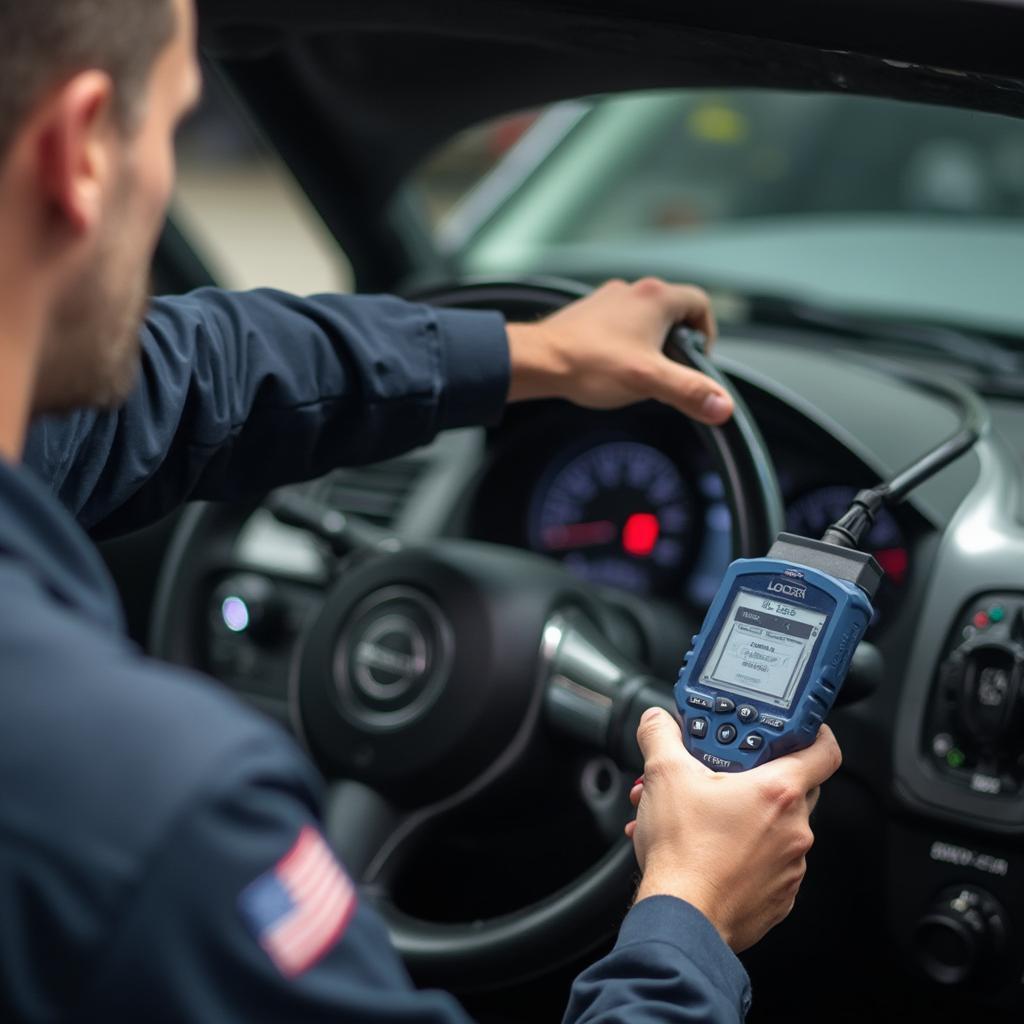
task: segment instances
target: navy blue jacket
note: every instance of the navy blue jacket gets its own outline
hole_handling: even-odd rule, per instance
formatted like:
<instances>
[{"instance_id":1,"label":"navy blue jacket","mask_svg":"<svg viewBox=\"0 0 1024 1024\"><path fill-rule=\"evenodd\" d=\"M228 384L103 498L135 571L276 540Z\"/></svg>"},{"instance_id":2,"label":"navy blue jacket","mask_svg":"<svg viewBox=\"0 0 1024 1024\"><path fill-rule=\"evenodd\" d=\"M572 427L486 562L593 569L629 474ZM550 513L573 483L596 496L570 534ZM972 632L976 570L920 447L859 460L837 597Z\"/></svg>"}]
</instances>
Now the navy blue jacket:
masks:
<instances>
[{"instance_id":1,"label":"navy blue jacket","mask_svg":"<svg viewBox=\"0 0 1024 1024\"><path fill-rule=\"evenodd\" d=\"M154 304L143 331L143 376L126 405L115 413L85 412L33 425L23 466L0 465L0 1018L31 1021L357 1021L363 1024L453 1024L467 1019L453 997L414 989L373 910L363 903L319 839L321 780L284 732L202 677L149 660L125 637L117 592L84 530L103 537L142 526L191 498L239 498L349 462L376 460L428 441L441 429L491 421L500 414L508 388L508 353L503 321L494 314L436 311L383 298L325 297L303 300L271 292L234 295L212 290ZM660 897L643 901L629 912L614 950L577 979L565 1020L577 1022L736 1021L750 1002L746 974L706 919L683 901ZM301 887L317 885L315 902Z\"/></svg>"}]
</instances>

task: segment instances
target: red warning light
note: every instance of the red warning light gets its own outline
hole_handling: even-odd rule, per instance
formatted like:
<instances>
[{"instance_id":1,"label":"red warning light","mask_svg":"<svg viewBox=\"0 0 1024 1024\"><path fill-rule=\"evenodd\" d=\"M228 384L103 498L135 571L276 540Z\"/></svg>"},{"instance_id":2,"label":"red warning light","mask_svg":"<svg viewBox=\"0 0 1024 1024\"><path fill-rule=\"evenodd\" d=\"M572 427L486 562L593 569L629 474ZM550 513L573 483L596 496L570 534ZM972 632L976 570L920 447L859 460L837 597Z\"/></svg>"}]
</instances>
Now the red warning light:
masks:
<instances>
[{"instance_id":1,"label":"red warning light","mask_svg":"<svg viewBox=\"0 0 1024 1024\"><path fill-rule=\"evenodd\" d=\"M650 555L657 543L660 532L660 526L656 515L648 513L637 513L629 516L624 525L622 535L622 546L627 553L636 557L645 557Z\"/></svg>"},{"instance_id":2,"label":"red warning light","mask_svg":"<svg viewBox=\"0 0 1024 1024\"><path fill-rule=\"evenodd\" d=\"M901 585L905 582L909 565L909 556L906 548L888 548L872 551L873 555L887 576L897 585Z\"/></svg>"}]
</instances>

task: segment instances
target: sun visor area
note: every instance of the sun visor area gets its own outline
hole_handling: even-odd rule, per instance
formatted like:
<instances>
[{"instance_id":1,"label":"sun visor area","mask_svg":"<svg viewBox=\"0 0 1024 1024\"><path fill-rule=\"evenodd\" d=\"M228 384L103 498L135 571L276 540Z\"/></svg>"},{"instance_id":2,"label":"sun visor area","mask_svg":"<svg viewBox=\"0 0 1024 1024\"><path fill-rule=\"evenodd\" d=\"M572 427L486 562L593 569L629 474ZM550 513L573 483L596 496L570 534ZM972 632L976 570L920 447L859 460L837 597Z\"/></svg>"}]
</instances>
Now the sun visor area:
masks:
<instances>
[{"instance_id":1,"label":"sun visor area","mask_svg":"<svg viewBox=\"0 0 1024 1024\"><path fill-rule=\"evenodd\" d=\"M294 123L296 107L319 109L341 138L357 139L374 164L373 191L389 192L393 183L435 146L463 128L506 113L595 93L701 86L770 88L875 95L1024 116L1024 81L973 72L960 72L850 52L823 53L808 46L673 25L639 37L585 20L570 30L539 39L535 33L509 32L499 38L462 31L365 28L304 33L269 28L232 31L233 77L256 108L276 107L286 102L279 89L283 77L295 82L297 92L281 119ZM278 49L263 68L244 69L239 55L264 55L271 47Z\"/></svg>"},{"instance_id":2,"label":"sun visor area","mask_svg":"<svg viewBox=\"0 0 1024 1024\"><path fill-rule=\"evenodd\" d=\"M817 0L710 0L682 3L677 0L487 0L471 4L459 0L261 0L198 0L204 46L221 56L261 55L296 36L338 31L377 34L398 33L511 41L537 46L558 45L594 46L602 35L612 34L638 60L660 40L693 31L721 33L752 43L786 43L818 50L826 63L834 52L855 52L896 62L967 73L1022 78L1018 41L1024 37L1024 5L1018 0L831 0L826 5Z\"/></svg>"}]
</instances>

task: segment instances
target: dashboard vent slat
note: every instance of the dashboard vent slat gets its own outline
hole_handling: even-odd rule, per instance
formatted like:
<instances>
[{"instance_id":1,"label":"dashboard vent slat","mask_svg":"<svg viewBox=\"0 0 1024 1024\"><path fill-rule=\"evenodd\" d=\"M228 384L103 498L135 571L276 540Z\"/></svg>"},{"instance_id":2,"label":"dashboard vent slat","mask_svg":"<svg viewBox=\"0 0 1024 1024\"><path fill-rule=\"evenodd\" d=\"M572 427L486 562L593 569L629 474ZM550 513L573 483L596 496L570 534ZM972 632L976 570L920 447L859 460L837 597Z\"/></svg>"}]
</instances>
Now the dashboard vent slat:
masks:
<instances>
[{"instance_id":1,"label":"dashboard vent slat","mask_svg":"<svg viewBox=\"0 0 1024 1024\"><path fill-rule=\"evenodd\" d=\"M370 466L338 469L310 485L310 495L323 504L333 509L360 516L378 525L388 527L393 525L405 506L416 484L428 466L424 459L405 456Z\"/></svg>"}]
</instances>

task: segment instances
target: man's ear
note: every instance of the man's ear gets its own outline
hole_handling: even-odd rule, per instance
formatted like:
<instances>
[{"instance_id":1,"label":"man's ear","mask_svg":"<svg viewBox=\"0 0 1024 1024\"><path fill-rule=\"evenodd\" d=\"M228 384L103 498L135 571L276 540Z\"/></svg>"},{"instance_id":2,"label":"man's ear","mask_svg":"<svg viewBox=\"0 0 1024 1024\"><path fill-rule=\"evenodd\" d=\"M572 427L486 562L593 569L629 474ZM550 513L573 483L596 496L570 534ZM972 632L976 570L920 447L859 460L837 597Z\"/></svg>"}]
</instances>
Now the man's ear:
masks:
<instances>
[{"instance_id":1,"label":"man's ear","mask_svg":"<svg viewBox=\"0 0 1024 1024\"><path fill-rule=\"evenodd\" d=\"M44 200L55 214L76 234L86 233L99 222L115 164L114 149L120 142L114 119L114 85L109 75L102 71L90 70L78 74L58 88L37 111L38 139L37 153L38 179L44 192Z\"/></svg>"}]
</instances>

